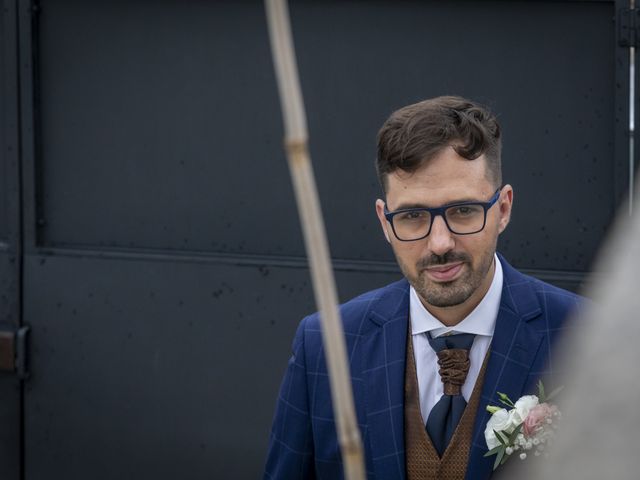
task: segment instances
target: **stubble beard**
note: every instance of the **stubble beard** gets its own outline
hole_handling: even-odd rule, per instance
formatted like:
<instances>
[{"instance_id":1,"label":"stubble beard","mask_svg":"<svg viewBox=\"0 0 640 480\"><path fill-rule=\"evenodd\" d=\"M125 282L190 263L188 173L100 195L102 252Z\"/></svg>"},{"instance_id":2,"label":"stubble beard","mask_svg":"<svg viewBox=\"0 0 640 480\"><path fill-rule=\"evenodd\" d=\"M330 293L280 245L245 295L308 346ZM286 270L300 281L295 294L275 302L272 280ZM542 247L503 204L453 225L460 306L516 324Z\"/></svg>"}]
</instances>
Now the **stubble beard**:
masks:
<instances>
[{"instance_id":1,"label":"stubble beard","mask_svg":"<svg viewBox=\"0 0 640 480\"><path fill-rule=\"evenodd\" d=\"M452 251L440 256L434 255L422 259L415 265L415 270L411 270L397 257L399 265L403 273L422 301L432 306L442 308L460 305L467 301L480 287L485 279L492 265L496 246L495 244L482 254L481 263L474 269L470 256L465 253ZM460 277L450 282L435 282L429 279L424 269L428 266L447 264L452 262L463 262L465 271Z\"/></svg>"}]
</instances>

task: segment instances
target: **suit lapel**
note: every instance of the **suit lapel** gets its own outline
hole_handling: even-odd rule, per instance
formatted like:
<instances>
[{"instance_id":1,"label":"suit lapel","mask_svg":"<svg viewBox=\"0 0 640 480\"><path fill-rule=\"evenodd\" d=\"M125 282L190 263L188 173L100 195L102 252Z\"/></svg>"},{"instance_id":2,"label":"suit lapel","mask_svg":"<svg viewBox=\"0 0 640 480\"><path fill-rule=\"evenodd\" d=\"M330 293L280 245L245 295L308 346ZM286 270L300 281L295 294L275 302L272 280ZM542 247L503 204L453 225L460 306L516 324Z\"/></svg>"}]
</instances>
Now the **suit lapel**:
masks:
<instances>
[{"instance_id":1,"label":"suit lapel","mask_svg":"<svg viewBox=\"0 0 640 480\"><path fill-rule=\"evenodd\" d=\"M494 458L483 458L487 450L483 432L490 417L486 409L487 405L501 405L496 392L506 393L514 401L524 394L531 394L535 392L524 392L525 384L544 335L534 330L527 322L540 315L541 309L534 291L525 277L508 265L504 259L500 257L504 275L504 280L500 307L490 351L490 356L472 436L472 446L468 465L467 478L479 479L487 478L491 471Z\"/></svg>"},{"instance_id":2,"label":"suit lapel","mask_svg":"<svg viewBox=\"0 0 640 480\"><path fill-rule=\"evenodd\" d=\"M368 331L364 333L362 346L364 355L363 374L366 387L365 407L367 416L369 451L376 478L405 478L404 409L404 375L406 355L406 341L409 312L409 286L405 280L390 286L372 306L369 315Z\"/></svg>"}]
</instances>

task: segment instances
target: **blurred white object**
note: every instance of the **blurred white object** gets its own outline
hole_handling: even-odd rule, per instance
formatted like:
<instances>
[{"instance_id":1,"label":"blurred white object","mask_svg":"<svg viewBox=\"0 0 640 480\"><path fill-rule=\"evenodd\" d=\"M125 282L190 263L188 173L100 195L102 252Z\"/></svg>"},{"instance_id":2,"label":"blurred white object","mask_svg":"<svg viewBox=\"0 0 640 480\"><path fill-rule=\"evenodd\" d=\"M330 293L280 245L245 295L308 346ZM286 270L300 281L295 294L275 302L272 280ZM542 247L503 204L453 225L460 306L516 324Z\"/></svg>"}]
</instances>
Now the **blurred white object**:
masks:
<instances>
[{"instance_id":1,"label":"blurred white object","mask_svg":"<svg viewBox=\"0 0 640 480\"><path fill-rule=\"evenodd\" d=\"M595 303L575 322L578 327L569 334L565 344L555 366L568 373L565 392L560 402L563 415L556 442L550 450L549 459L542 458L524 472L524 478L533 479L548 478L571 479L640 479L640 450L636 441L640 427L640 383L639 379L640 353L640 290L638 276L640 269L640 211L637 200L633 216L629 216L627 209L621 209L614 229L601 251L595 270L607 273L592 284L587 294Z\"/></svg>"}]
</instances>

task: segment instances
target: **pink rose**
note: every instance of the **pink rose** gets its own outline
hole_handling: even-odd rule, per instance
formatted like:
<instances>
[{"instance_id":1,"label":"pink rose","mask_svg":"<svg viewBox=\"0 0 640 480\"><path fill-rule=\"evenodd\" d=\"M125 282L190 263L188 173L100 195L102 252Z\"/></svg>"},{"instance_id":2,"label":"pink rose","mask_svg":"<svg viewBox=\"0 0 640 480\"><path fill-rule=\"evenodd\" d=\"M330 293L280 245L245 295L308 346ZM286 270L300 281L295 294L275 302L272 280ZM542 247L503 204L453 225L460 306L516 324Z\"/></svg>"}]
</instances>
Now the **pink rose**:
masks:
<instances>
[{"instance_id":1,"label":"pink rose","mask_svg":"<svg viewBox=\"0 0 640 480\"><path fill-rule=\"evenodd\" d=\"M545 423L547 418L551 417L557 408L546 403L542 403L532 407L524 421L523 432L525 436L530 437L534 435L541 426Z\"/></svg>"}]
</instances>

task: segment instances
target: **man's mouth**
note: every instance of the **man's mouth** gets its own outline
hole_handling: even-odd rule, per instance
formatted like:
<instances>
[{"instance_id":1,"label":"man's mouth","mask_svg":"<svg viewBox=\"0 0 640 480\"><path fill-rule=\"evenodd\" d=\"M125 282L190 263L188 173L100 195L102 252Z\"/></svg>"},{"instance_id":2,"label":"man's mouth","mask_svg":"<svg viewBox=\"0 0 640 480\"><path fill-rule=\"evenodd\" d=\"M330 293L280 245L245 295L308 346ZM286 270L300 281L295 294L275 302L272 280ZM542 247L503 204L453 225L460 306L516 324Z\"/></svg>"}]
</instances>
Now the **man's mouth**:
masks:
<instances>
[{"instance_id":1,"label":"man's mouth","mask_svg":"<svg viewBox=\"0 0 640 480\"><path fill-rule=\"evenodd\" d=\"M458 275L461 271L464 264L463 262L459 262L442 265L432 266L428 267L423 270L432 280L439 282L448 282L454 280Z\"/></svg>"}]
</instances>

